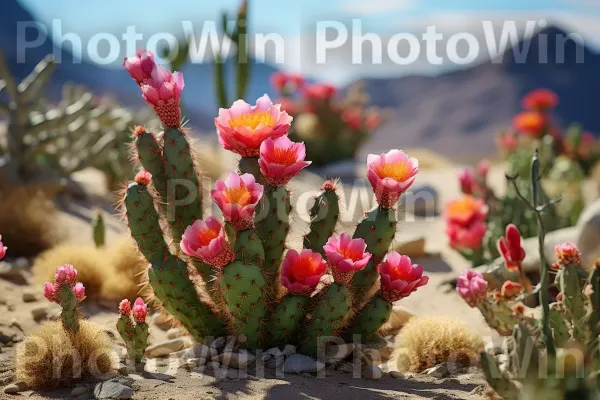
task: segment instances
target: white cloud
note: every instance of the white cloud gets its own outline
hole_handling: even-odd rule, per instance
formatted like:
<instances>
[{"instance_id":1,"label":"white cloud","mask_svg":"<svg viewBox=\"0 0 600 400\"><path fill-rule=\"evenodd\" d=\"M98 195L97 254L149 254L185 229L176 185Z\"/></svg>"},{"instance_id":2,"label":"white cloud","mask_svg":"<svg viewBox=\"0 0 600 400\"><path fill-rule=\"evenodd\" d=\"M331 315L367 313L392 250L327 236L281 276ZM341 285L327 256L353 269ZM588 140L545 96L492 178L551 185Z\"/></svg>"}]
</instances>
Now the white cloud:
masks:
<instances>
[{"instance_id":1,"label":"white cloud","mask_svg":"<svg viewBox=\"0 0 600 400\"><path fill-rule=\"evenodd\" d=\"M393 11L402 11L410 9L414 6L414 0L352 0L352 1L344 5L344 11L354 14L366 15L383 13Z\"/></svg>"}]
</instances>

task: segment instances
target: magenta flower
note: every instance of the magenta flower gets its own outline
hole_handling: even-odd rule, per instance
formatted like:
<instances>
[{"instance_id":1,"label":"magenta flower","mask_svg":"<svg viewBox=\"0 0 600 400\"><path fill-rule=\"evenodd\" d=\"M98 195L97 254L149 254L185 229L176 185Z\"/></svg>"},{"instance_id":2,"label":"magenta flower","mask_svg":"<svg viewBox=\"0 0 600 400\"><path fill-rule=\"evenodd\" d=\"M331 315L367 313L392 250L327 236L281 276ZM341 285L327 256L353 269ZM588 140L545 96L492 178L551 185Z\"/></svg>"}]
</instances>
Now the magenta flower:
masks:
<instances>
[{"instance_id":1,"label":"magenta flower","mask_svg":"<svg viewBox=\"0 0 600 400\"><path fill-rule=\"evenodd\" d=\"M304 143L293 143L286 135L275 139L267 138L260 146L260 154L259 163L261 172L269 184L277 187L284 186L303 169L308 166L311 162L304 161L306 155Z\"/></svg>"},{"instance_id":2,"label":"magenta flower","mask_svg":"<svg viewBox=\"0 0 600 400\"><path fill-rule=\"evenodd\" d=\"M401 150L392 150L387 153L379 155L369 154L367 160L367 166L368 168L367 177L375 193L379 205L384 208L391 208L395 206L401 194L405 192L415 181L418 170L418 160L414 158L410 158Z\"/></svg>"},{"instance_id":3,"label":"magenta flower","mask_svg":"<svg viewBox=\"0 0 600 400\"><path fill-rule=\"evenodd\" d=\"M281 284L291 292L300 295L310 295L319 282L321 278L325 273L327 269L327 264L322 258L321 254L305 249L299 253L295 250L289 250L286 255L282 263L280 280Z\"/></svg>"},{"instance_id":4,"label":"magenta flower","mask_svg":"<svg viewBox=\"0 0 600 400\"><path fill-rule=\"evenodd\" d=\"M0 260L4 258L6 254L7 248L8 247L4 246L1 240L2 240L2 236L0 234Z\"/></svg>"},{"instance_id":5,"label":"magenta flower","mask_svg":"<svg viewBox=\"0 0 600 400\"><path fill-rule=\"evenodd\" d=\"M69 264L65 264L65 265L57 268L55 275L55 282L59 285L66 284L70 286L74 286L77 278L77 270L73 266Z\"/></svg>"},{"instance_id":6,"label":"magenta flower","mask_svg":"<svg viewBox=\"0 0 600 400\"><path fill-rule=\"evenodd\" d=\"M54 302L57 301L58 295L58 287L50 282L46 282L44 285L44 295L50 302Z\"/></svg>"},{"instance_id":7,"label":"magenta flower","mask_svg":"<svg viewBox=\"0 0 600 400\"><path fill-rule=\"evenodd\" d=\"M155 65L150 77L145 84L141 84L142 95L147 102L153 109L163 124L169 128L176 128L180 126L181 118L181 111L179 107L181 93L184 87L184 78L182 72L176 72L172 73L165 68L159 65Z\"/></svg>"},{"instance_id":8,"label":"magenta flower","mask_svg":"<svg viewBox=\"0 0 600 400\"><path fill-rule=\"evenodd\" d=\"M471 169L465 168L458 174L459 181L462 193L469 195L473 194L475 188L477 184L475 177Z\"/></svg>"},{"instance_id":9,"label":"magenta flower","mask_svg":"<svg viewBox=\"0 0 600 400\"><path fill-rule=\"evenodd\" d=\"M147 186L151 183L152 179L152 177L151 173L144 169L144 170L139 171L134 178L135 182L142 186Z\"/></svg>"},{"instance_id":10,"label":"magenta flower","mask_svg":"<svg viewBox=\"0 0 600 400\"><path fill-rule=\"evenodd\" d=\"M366 244L362 238L353 239L348 233L342 233L339 237L331 236L323 248L325 252L332 270L332 274L335 281L340 284L348 284L351 280L355 272L364 269L371 258L371 254L366 251Z\"/></svg>"},{"instance_id":11,"label":"magenta flower","mask_svg":"<svg viewBox=\"0 0 600 400\"><path fill-rule=\"evenodd\" d=\"M254 157L259 155L262 142L268 138L276 138L287 134L291 125L292 117L285 111L281 110L281 105L273 103L267 94L256 100L256 105L252 106L242 100L235 101L230 109L221 108L215 122L219 140L224 149L237 153L244 157Z\"/></svg>"},{"instance_id":12,"label":"magenta flower","mask_svg":"<svg viewBox=\"0 0 600 400\"><path fill-rule=\"evenodd\" d=\"M456 288L457 292L465 301L470 307L475 307L487 297L488 284L481 273L468 268L460 274L457 280L457 284Z\"/></svg>"},{"instance_id":13,"label":"magenta flower","mask_svg":"<svg viewBox=\"0 0 600 400\"><path fill-rule=\"evenodd\" d=\"M135 56L125 58L122 65L136 82L139 85L146 83L151 77L152 72L155 66L154 57L152 52L143 49L136 52Z\"/></svg>"},{"instance_id":14,"label":"magenta flower","mask_svg":"<svg viewBox=\"0 0 600 400\"><path fill-rule=\"evenodd\" d=\"M521 265L526 256L525 251L522 246L522 239L518 228L513 224L508 224L505 230L505 236L499 239L497 245L499 251L504 258L507 269L511 271L521 271Z\"/></svg>"},{"instance_id":15,"label":"magenta flower","mask_svg":"<svg viewBox=\"0 0 600 400\"><path fill-rule=\"evenodd\" d=\"M132 315L134 319L135 322L139 324L144 323L145 323L147 314L147 306L144 302L143 299L138 297L135 301L132 310Z\"/></svg>"},{"instance_id":16,"label":"magenta flower","mask_svg":"<svg viewBox=\"0 0 600 400\"><path fill-rule=\"evenodd\" d=\"M73 292L78 301L81 302L85 297L85 289L84 285L80 282L79 282L75 284L73 288Z\"/></svg>"},{"instance_id":17,"label":"magenta flower","mask_svg":"<svg viewBox=\"0 0 600 400\"><path fill-rule=\"evenodd\" d=\"M484 237L487 231L487 224L483 221L477 220L466 226L462 226L458 224L451 223L447 225L446 234L448 235L450 247L457 250L479 250L482 245Z\"/></svg>"},{"instance_id":18,"label":"magenta flower","mask_svg":"<svg viewBox=\"0 0 600 400\"><path fill-rule=\"evenodd\" d=\"M414 291L428 283L429 278L423 275L423 267L412 263L410 258L393 251L387 254L386 260L380 263L377 267L381 278L381 294L384 299L390 302L394 302L409 296Z\"/></svg>"},{"instance_id":19,"label":"magenta flower","mask_svg":"<svg viewBox=\"0 0 600 400\"><path fill-rule=\"evenodd\" d=\"M220 268L232 262L235 258L231 245L226 241L224 229L219 221L215 218L211 216L205 220L207 221L197 220L191 225L187 227L182 237L180 244L180 248L186 255L200 259L204 262L216 268Z\"/></svg>"},{"instance_id":20,"label":"magenta flower","mask_svg":"<svg viewBox=\"0 0 600 400\"><path fill-rule=\"evenodd\" d=\"M576 246L570 241L560 244L555 247L556 256L560 265L575 264L581 264L581 258L580 253Z\"/></svg>"},{"instance_id":21,"label":"magenta flower","mask_svg":"<svg viewBox=\"0 0 600 400\"><path fill-rule=\"evenodd\" d=\"M235 173L231 173L225 181L217 180L215 185L215 189L211 190L211 197L220 208L226 221L232 224L238 230L246 230L253 226L254 212L257 205L263 194L264 189L262 185L256 183L254 175L248 174L239 175Z\"/></svg>"},{"instance_id":22,"label":"magenta flower","mask_svg":"<svg viewBox=\"0 0 600 400\"><path fill-rule=\"evenodd\" d=\"M131 310L131 304L129 300L127 299L123 299L119 304L119 311L121 315L125 315L126 316L130 314Z\"/></svg>"}]
</instances>

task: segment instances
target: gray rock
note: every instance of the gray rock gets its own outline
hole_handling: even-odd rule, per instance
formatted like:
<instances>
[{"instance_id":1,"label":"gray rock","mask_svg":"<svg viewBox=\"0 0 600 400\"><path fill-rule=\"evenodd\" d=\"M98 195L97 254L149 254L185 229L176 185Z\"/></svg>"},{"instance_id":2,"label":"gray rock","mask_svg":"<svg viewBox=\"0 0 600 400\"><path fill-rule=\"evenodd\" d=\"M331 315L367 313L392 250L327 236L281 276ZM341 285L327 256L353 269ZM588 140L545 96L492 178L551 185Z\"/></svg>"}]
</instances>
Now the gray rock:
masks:
<instances>
[{"instance_id":1,"label":"gray rock","mask_svg":"<svg viewBox=\"0 0 600 400\"><path fill-rule=\"evenodd\" d=\"M33 309L31 311L32 316L36 322L38 322L44 320L48 317L48 307L46 306L41 306Z\"/></svg>"},{"instance_id":2,"label":"gray rock","mask_svg":"<svg viewBox=\"0 0 600 400\"><path fill-rule=\"evenodd\" d=\"M283 368L284 362L285 360L283 356L275 356L265 362L264 366L269 369L280 370Z\"/></svg>"},{"instance_id":3,"label":"gray rock","mask_svg":"<svg viewBox=\"0 0 600 400\"><path fill-rule=\"evenodd\" d=\"M74 388L71 392L71 396L76 397L81 396L88 393L90 389L89 387L85 386L81 385L83 386L78 386Z\"/></svg>"},{"instance_id":4,"label":"gray rock","mask_svg":"<svg viewBox=\"0 0 600 400\"><path fill-rule=\"evenodd\" d=\"M179 328L172 328L167 331L167 338L170 339L174 339L180 337L184 335L184 332Z\"/></svg>"},{"instance_id":5,"label":"gray rock","mask_svg":"<svg viewBox=\"0 0 600 400\"><path fill-rule=\"evenodd\" d=\"M448 368L446 364L440 364L436 366L428 369L424 371L426 374L435 378L440 379L447 377L450 373Z\"/></svg>"},{"instance_id":6,"label":"gray rock","mask_svg":"<svg viewBox=\"0 0 600 400\"><path fill-rule=\"evenodd\" d=\"M398 371L391 371L390 374L390 376L396 379L405 379L405 375Z\"/></svg>"},{"instance_id":7,"label":"gray rock","mask_svg":"<svg viewBox=\"0 0 600 400\"><path fill-rule=\"evenodd\" d=\"M201 365L201 361L202 359L196 358L190 358L181 364L181 367L185 369L191 369L196 368ZM203 359L204 363L203 364L207 361Z\"/></svg>"},{"instance_id":8,"label":"gray rock","mask_svg":"<svg viewBox=\"0 0 600 400\"><path fill-rule=\"evenodd\" d=\"M348 343L344 344L337 345L337 344L328 345L325 350L325 363L329 365L334 364L344 359L350 355L354 350L354 343Z\"/></svg>"},{"instance_id":9,"label":"gray rock","mask_svg":"<svg viewBox=\"0 0 600 400\"><path fill-rule=\"evenodd\" d=\"M281 352L281 355L286 356L288 356L296 353L296 346L288 344L288 345L285 346Z\"/></svg>"},{"instance_id":10,"label":"gray rock","mask_svg":"<svg viewBox=\"0 0 600 400\"><path fill-rule=\"evenodd\" d=\"M154 345L148 347L145 351L145 355L150 358L156 358L166 356L170 354L184 349L189 347L193 344L190 338L184 337L177 338L158 343Z\"/></svg>"},{"instance_id":11,"label":"gray rock","mask_svg":"<svg viewBox=\"0 0 600 400\"><path fill-rule=\"evenodd\" d=\"M219 349L224 347L226 343L226 338L224 337L220 337L213 340L213 341L210 345L211 348L215 349Z\"/></svg>"},{"instance_id":12,"label":"gray rock","mask_svg":"<svg viewBox=\"0 0 600 400\"><path fill-rule=\"evenodd\" d=\"M21 392L27 390L27 389L26 385L22 382L18 381L5 386L4 391L5 394L16 394Z\"/></svg>"},{"instance_id":13,"label":"gray rock","mask_svg":"<svg viewBox=\"0 0 600 400\"><path fill-rule=\"evenodd\" d=\"M220 364L233 368L238 369L242 369L246 367L250 363L254 361L256 357L250 353L246 351L241 351L239 352L232 352L224 353L218 356L217 359Z\"/></svg>"},{"instance_id":14,"label":"gray rock","mask_svg":"<svg viewBox=\"0 0 600 400\"><path fill-rule=\"evenodd\" d=\"M325 368L325 364L322 363L310 357L304 355L298 354L293 354L286 358L283 367L283 372L285 373L300 374L306 372L310 373L314 373L319 372Z\"/></svg>"},{"instance_id":15,"label":"gray rock","mask_svg":"<svg viewBox=\"0 0 600 400\"><path fill-rule=\"evenodd\" d=\"M354 371L354 364L350 362L343 362L345 363L341 363L337 366L337 370L341 372L349 373L353 373Z\"/></svg>"},{"instance_id":16,"label":"gray rock","mask_svg":"<svg viewBox=\"0 0 600 400\"><path fill-rule=\"evenodd\" d=\"M381 379L383 375L383 372L378 366L372 365L366 367L362 370L362 374L361 374L364 379L375 380Z\"/></svg>"},{"instance_id":17,"label":"gray rock","mask_svg":"<svg viewBox=\"0 0 600 400\"><path fill-rule=\"evenodd\" d=\"M36 294L30 291L25 291L24 293L23 291L22 298L23 302L33 302L37 301L37 297Z\"/></svg>"},{"instance_id":18,"label":"gray rock","mask_svg":"<svg viewBox=\"0 0 600 400\"><path fill-rule=\"evenodd\" d=\"M94 394L95 398L99 400L104 399L129 399L133 396L134 392L133 388L125 384L126 381L121 380L118 378L114 378L97 384L94 390Z\"/></svg>"},{"instance_id":19,"label":"gray rock","mask_svg":"<svg viewBox=\"0 0 600 400\"><path fill-rule=\"evenodd\" d=\"M272 358L281 355L281 351L279 348L275 347L270 349L269 349L262 354L261 356L261 360L263 361L267 361Z\"/></svg>"},{"instance_id":20,"label":"gray rock","mask_svg":"<svg viewBox=\"0 0 600 400\"><path fill-rule=\"evenodd\" d=\"M173 324L172 322L172 318L169 314L165 312L164 312L153 314L152 321L158 328L162 330L167 331L171 328Z\"/></svg>"},{"instance_id":21,"label":"gray rock","mask_svg":"<svg viewBox=\"0 0 600 400\"><path fill-rule=\"evenodd\" d=\"M0 277L12 279L17 278L23 278L22 273L24 269L28 267L29 263L26 258L19 258L11 262L5 261L0 262Z\"/></svg>"},{"instance_id":22,"label":"gray rock","mask_svg":"<svg viewBox=\"0 0 600 400\"><path fill-rule=\"evenodd\" d=\"M198 345L194 346L192 350L195 356L195 357L202 358L209 358L211 354L210 347L204 344L196 344Z\"/></svg>"}]
</instances>

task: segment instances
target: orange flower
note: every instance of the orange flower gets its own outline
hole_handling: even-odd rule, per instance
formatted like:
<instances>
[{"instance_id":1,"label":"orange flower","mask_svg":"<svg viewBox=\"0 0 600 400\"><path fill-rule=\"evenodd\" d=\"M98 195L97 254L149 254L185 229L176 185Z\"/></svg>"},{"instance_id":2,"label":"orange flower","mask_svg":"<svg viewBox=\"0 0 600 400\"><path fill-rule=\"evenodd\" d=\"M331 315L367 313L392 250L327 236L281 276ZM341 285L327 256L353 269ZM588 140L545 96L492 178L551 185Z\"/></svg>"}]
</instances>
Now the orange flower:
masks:
<instances>
[{"instance_id":1,"label":"orange flower","mask_svg":"<svg viewBox=\"0 0 600 400\"><path fill-rule=\"evenodd\" d=\"M558 97L555 93L550 90L546 89L537 89L530 92L523 97L522 104L525 109L533 111L537 111L544 112L555 107L558 103Z\"/></svg>"},{"instance_id":2,"label":"orange flower","mask_svg":"<svg viewBox=\"0 0 600 400\"><path fill-rule=\"evenodd\" d=\"M513 123L514 128L519 132L523 134L538 138L544 135L547 127L547 121L546 117L542 114L538 112L534 111L527 111L519 114L514 118Z\"/></svg>"}]
</instances>

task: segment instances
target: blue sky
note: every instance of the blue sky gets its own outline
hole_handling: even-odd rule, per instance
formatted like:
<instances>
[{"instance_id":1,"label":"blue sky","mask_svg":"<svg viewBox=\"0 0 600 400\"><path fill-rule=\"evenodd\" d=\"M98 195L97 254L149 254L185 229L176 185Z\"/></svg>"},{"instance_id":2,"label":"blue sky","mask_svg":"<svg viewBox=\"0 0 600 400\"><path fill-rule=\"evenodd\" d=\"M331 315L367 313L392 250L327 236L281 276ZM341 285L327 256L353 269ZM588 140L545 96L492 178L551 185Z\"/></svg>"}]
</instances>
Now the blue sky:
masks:
<instances>
[{"instance_id":1,"label":"blue sky","mask_svg":"<svg viewBox=\"0 0 600 400\"><path fill-rule=\"evenodd\" d=\"M358 0L251 0L250 21L253 32L276 33L284 37L287 47L300 48L296 44L314 40L315 22L326 20L349 21L354 18L360 18L364 31L373 32L383 36L405 31L422 34L426 26L435 25L447 33L476 30L483 19L524 21L544 18L581 34L588 44L600 48L600 0ZM181 20L189 20L200 26L205 21L216 20L221 10L235 10L239 0L109 0L93 1L71 0L20 0L42 22L49 25L53 19L60 19L62 31L76 33L84 40L100 32L107 32L120 36L127 26L135 25L137 31L148 35L158 32L169 32L182 37ZM333 62L325 66L315 66L303 59L304 50L285 58L283 69L298 70L321 79L344 81L362 75L391 74L389 69L364 65L360 68L351 68L345 74L337 71ZM408 68L402 73L415 73ZM432 68L436 71L444 68Z\"/></svg>"}]
</instances>

